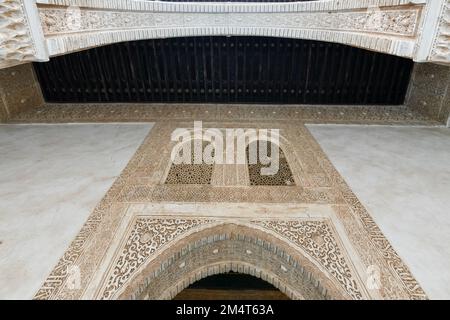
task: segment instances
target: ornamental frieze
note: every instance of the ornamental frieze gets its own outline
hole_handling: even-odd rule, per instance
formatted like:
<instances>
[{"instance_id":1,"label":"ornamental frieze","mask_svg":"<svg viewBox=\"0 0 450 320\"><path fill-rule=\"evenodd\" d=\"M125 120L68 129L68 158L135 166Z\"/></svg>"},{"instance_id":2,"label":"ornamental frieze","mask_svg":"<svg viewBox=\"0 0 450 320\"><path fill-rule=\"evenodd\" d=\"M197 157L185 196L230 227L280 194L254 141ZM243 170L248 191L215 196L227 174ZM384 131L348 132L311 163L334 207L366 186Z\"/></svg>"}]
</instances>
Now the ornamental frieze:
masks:
<instances>
[{"instance_id":1,"label":"ornamental frieze","mask_svg":"<svg viewBox=\"0 0 450 320\"><path fill-rule=\"evenodd\" d=\"M212 13L142 12L114 11L107 11L80 9L75 7L63 8L49 8L45 7L40 9L40 13L44 34L49 35L77 32L88 32L117 29L142 28L187 27L191 28L224 26L233 27L266 27L279 28L335 30L359 32L376 32L395 35L414 36L419 16L419 11L415 9L407 10L368 10L353 12L286 13ZM69 23L71 19L79 19L78 25Z\"/></svg>"},{"instance_id":2,"label":"ornamental frieze","mask_svg":"<svg viewBox=\"0 0 450 320\"><path fill-rule=\"evenodd\" d=\"M0 68L30 61L46 61L49 57L123 41L193 36L264 36L315 40L338 43L404 57L420 62L425 61L450 63L448 26L449 16L449 0L428 1L390 0L381 1L369 0L358 0L346 1L328 0L282 3L174 3L166 2L118 0L111 1L67 0L0 0L0 21L2 26L0 48Z\"/></svg>"}]
</instances>

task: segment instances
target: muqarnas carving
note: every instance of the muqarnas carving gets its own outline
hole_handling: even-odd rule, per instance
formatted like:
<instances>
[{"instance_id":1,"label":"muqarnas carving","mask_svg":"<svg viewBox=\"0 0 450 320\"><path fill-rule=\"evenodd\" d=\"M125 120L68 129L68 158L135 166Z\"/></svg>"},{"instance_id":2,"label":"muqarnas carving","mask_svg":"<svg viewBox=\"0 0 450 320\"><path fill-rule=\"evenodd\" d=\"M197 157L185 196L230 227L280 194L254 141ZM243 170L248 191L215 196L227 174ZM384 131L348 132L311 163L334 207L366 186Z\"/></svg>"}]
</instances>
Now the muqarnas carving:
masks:
<instances>
[{"instance_id":1,"label":"muqarnas carving","mask_svg":"<svg viewBox=\"0 0 450 320\"><path fill-rule=\"evenodd\" d=\"M12 66L22 62L34 60L36 51L34 45L30 32L23 2L22 0L0 0L0 67Z\"/></svg>"}]
</instances>

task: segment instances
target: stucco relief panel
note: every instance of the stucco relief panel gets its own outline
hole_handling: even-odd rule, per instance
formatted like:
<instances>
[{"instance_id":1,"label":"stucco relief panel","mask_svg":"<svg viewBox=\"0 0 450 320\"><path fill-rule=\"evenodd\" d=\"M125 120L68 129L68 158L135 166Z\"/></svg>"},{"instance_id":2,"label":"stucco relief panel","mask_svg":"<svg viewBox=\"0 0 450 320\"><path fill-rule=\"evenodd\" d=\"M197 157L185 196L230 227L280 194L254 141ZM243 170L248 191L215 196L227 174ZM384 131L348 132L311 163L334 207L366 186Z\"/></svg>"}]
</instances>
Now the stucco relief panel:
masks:
<instances>
[{"instance_id":1,"label":"stucco relief panel","mask_svg":"<svg viewBox=\"0 0 450 320\"><path fill-rule=\"evenodd\" d=\"M202 12L196 13L159 12L107 11L71 8L45 8L40 8L40 15L45 35L85 31L138 28L155 28L178 27L192 28L207 27L235 27L311 29L318 29L360 32L374 32L406 36L414 36L419 16L419 9L401 10L366 11L350 12L330 12L310 13L306 12L284 13L274 12L266 13L219 13ZM79 19L79 25L70 22L74 19Z\"/></svg>"}]
</instances>

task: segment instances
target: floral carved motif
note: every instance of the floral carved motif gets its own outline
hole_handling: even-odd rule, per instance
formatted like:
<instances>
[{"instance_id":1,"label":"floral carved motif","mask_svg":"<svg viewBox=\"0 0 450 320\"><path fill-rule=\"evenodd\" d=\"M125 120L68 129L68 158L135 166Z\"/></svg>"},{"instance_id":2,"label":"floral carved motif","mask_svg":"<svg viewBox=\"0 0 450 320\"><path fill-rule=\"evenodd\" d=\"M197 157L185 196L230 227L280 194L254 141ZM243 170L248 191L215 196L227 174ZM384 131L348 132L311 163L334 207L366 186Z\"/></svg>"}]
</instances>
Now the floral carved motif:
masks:
<instances>
[{"instance_id":1,"label":"floral carved motif","mask_svg":"<svg viewBox=\"0 0 450 320\"><path fill-rule=\"evenodd\" d=\"M281 236L287 239L303 249L309 254L332 274L346 290L353 299L361 299L362 297L355 280L343 254L328 224L322 221L255 221L253 222L275 232Z\"/></svg>"},{"instance_id":2,"label":"floral carved motif","mask_svg":"<svg viewBox=\"0 0 450 320\"><path fill-rule=\"evenodd\" d=\"M48 35L60 33L117 29L140 28L187 27L191 28L224 26L231 27L263 27L305 29L324 29L361 32L376 32L410 36L414 35L418 18L418 10L410 10L370 11L346 12L332 12L310 13L306 12L282 13L275 12L269 13L243 13L239 12L233 13L210 13L206 12L192 13L164 12L148 12L102 11L87 9L69 9L53 8L40 8L40 15L44 32ZM75 25L70 22L73 17L79 19L79 24Z\"/></svg>"},{"instance_id":3,"label":"floral carved motif","mask_svg":"<svg viewBox=\"0 0 450 320\"><path fill-rule=\"evenodd\" d=\"M189 230L204 224L210 223L212 221L201 219L151 219L143 217L137 219L123 249L116 263L108 282L102 298L107 299L127 281L152 254L165 244L173 240Z\"/></svg>"},{"instance_id":4,"label":"floral carved motif","mask_svg":"<svg viewBox=\"0 0 450 320\"><path fill-rule=\"evenodd\" d=\"M101 298L106 299L114 298L119 289L132 278L152 255L157 255L156 251L162 246L178 238L191 229L207 224L211 224L215 220L203 219L157 219L150 217L139 217L134 223L131 232L127 235L126 242L120 252L111 272L107 277L107 282ZM277 220L261 221L257 220L252 223L274 232L303 249L315 260L323 266L329 273L335 277L345 291L354 299L361 299L362 296L352 272L330 226L324 221L291 221Z\"/></svg>"},{"instance_id":5,"label":"floral carved motif","mask_svg":"<svg viewBox=\"0 0 450 320\"><path fill-rule=\"evenodd\" d=\"M65 33L85 31L135 28L150 27L155 27L155 22L153 13L143 12L133 12L82 10L70 7L67 9L41 9L39 12L42 23L44 34L49 35L59 33Z\"/></svg>"},{"instance_id":6,"label":"floral carved motif","mask_svg":"<svg viewBox=\"0 0 450 320\"><path fill-rule=\"evenodd\" d=\"M413 43L416 36L421 14L422 6L399 6L395 0L391 6L386 2L383 7L374 9L362 6L356 2L339 5L331 1L321 5L313 2L297 3L292 7L273 3L264 5L256 4L223 3L219 4L203 3L187 3L179 4L144 2L139 2L139 6L126 2L119 2L111 6L99 1L92 9L79 2L58 1L45 6L38 6L43 31L47 39L50 55L58 55L106 44L124 41L192 36L264 36L296 38L318 40L340 43L401 56L412 57Z\"/></svg>"}]
</instances>

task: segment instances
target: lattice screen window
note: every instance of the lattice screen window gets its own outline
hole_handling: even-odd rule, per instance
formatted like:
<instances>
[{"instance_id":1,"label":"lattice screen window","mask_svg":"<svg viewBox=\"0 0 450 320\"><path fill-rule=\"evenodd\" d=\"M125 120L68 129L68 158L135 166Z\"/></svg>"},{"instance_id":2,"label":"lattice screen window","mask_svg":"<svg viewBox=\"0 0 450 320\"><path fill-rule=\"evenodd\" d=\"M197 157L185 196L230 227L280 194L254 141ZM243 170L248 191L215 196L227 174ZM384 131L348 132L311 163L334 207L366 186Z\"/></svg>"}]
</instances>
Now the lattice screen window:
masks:
<instances>
[{"instance_id":1,"label":"lattice screen window","mask_svg":"<svg viewBox=\"0 0 450 320\"><path fill-rule=\"evenodd\" d=\"M295 184L294 178L284 153L281 148L277 148L279 155L279 168L276 174L270 175L265 175L261 174L261 168L268 167L268 165L261 163L259 156L257 158L257 162L252 164L250 160L249 153L253 146L255 148L252 150L257 150L258 154L259 155L260 149L259 151L260 146L257 141L253 142L247 146L246 151L248 166L249 173L250 185L281 186L294 186ZM273 158L271 154L272 150L272 146L270 142L267 142L267 156Z\"/></svg>"},{"instance_id":2,"label":"lattice screen window","mask_svg":"<svg viewBox=\"0 0 450 320\"><path fill-rule=\"evenodd\" d=\"M211 180L213 169L213 165L207 164L206 163L196 164L194 162L194 147L195 139L191 143L191 163L189 164L184 163L180 164L172 164L169 172L165 182L167 184L211 184ZM202 141L202 154L204 149L208 144L208 142Z\"/></svg>"}]
</instances>

